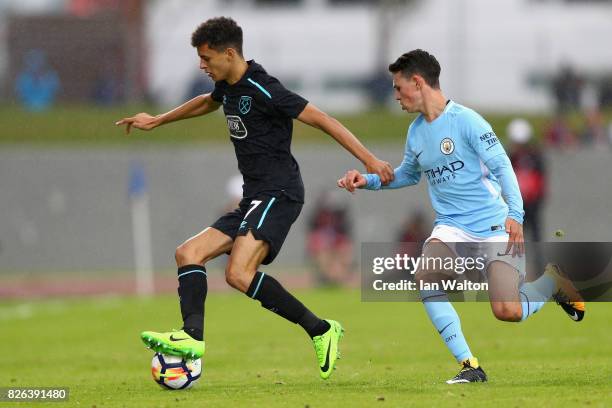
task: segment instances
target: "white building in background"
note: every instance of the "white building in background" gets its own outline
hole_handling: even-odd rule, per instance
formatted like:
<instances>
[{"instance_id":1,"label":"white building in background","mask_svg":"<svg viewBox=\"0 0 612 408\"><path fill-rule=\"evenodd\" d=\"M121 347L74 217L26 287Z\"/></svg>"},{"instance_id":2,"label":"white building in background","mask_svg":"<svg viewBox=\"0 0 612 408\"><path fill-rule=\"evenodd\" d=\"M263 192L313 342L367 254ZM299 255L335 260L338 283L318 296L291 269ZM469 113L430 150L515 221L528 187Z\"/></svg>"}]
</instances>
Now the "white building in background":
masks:
<instances>
[{"instance_id":1,"label":"white building in background","mask_svg":"<svg viewBox=\"0 0 612 408\"><path fill-rule=\"evenodd\" d=\"M552 109L552 99L544 82L566 62L578 71L592 77L612 76L612 0L349 0L146 0L146 39L148 44L147 77L149 90L154 97L165 105L175 105L185 98L190 84L198 73L198 60L190 44L190 35L194 28L207 18L222 15L234 17L245 30L245 57L254 58L291 88L324 108L334 111L351 111L367 108L369 100L362 84L404 52L416 48L423 48L433 53L442 65L442 87L448 96L464 104L488 111L544 111ZM6 75L6 34L3 22L9 13L29 14L61 13L68 0L0 0L0 77ZM369 4L393 4L387 15ZM390 105L396 107L389 96Z\"/></svg>"},{"instance_id":2,"label":"white building in background","mask_svg":"<svg viewBox=\"0 0 612 408\"><path fill-rule=\"evenodd\" d=\"M551 98L545 86L538 80L556 72L560 64L569 63L581 72L597 75L612 72L612 2L581 2L521 0L413 0L393 11L389 31L387 61L379 61L379 11L358 2L343 2L343 6L332 6L330 0L288 0L283 7L265 5L264 0L166 0L151 2L148 10L149 78L151 91L168 105L180 102L198 69L198 60L189 43L191 31L204 19L220 15L232 16L245 31L245 56L256 60L294 89L323 107L337 111L355 110L367 107L367 98L359 87L349 85L364 80L378 69L383 69L403 52L416 48L429 49L439 60L443 68L441 82L447 95L460 102L485 110L547 110L551 108ZM346 85L331 86L343 79Z\"/></svg>"}]
</instances>

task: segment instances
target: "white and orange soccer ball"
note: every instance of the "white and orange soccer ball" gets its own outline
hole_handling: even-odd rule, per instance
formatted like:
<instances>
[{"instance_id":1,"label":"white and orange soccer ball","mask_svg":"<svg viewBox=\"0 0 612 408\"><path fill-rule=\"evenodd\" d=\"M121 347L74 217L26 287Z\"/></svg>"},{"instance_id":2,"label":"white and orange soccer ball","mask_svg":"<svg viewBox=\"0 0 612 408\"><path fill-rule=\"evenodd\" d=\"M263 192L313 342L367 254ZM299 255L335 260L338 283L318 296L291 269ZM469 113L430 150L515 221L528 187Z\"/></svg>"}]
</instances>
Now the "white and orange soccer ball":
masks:
<instances>
[{"instance_id":1,"label":"white and orange soccer ball","mask_svg":"<svg viewBox=\"0 0 612 408\"><path fill-rule=\"evenodd\" d=\"M201 376L202 368L201 359L191 360L186 360L178 356L156 353L152 360L152 374L154 381L164 388L173 390L186 389L191 387L197 383Z\"/></svg>"}]
</instances>

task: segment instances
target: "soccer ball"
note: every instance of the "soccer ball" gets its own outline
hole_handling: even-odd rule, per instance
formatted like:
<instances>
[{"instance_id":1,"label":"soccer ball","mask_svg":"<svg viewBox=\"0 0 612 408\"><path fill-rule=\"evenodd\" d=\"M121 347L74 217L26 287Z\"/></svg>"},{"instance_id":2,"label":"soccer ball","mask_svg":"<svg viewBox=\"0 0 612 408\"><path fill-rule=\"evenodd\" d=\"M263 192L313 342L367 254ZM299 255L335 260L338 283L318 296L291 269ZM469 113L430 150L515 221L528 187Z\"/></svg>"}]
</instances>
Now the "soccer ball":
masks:
<instances>
[{"instance_id":1,"label":"soccer ball","mask_svg":"<svg viewBox=\"0 0 612 408\"><path fill-rule=\"evenodd\" d=\"M201 375L201 359L191 360L186 360L178 356L156 353L152 360L152 374L154 381L164 388L175 390L191 388L198 381Z\"/></svg>"}]
</instances>

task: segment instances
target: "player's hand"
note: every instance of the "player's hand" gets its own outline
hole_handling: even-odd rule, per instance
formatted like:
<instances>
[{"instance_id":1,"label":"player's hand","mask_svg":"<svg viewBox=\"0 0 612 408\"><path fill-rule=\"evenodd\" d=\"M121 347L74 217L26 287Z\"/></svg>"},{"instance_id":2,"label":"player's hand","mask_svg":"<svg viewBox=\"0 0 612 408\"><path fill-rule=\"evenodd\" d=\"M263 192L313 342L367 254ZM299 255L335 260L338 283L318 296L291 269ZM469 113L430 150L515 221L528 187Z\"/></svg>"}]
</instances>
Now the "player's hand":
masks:
<instances>
[{"instance_id":1,"label":"player's hand","mask_svg":"<svg viewBox=\"0 0 612 408\"><path fill-rule=\"evenodd\" d=\"M366 170L368 173L377 174L380 178L382 185L386 185L391 182L394 178L394 173L393 169L389 163L378 159L374 159L374 160L366 164Z\"/></svg>"},{"instance_id":2,"label":"player's hand","mask_svg":"<svg viewBox=\"0 0 612 408\"><path fill-rule=\"evenodd\" d=\"M126 125L125 131L128 135L132 127L143 130L151 130L159 125L159 121L158 117L142 112L134 116L121 119L114 124L118 126Z\"/></svg>"},{"instance_id":3,"label":"player's hand","mask_svg":"<svg viewBox=\"0 0 612 408\"><path fill-rule=\"evenodd\" d=\"M524 252L524 245L523 226L517 221L511 218L507 218L505 225L506 232L509 234L509 238L508 243L506 250L506 254L509 254L512 249L512 256L515 257L516 255L523 256Z\"/></svg>"},{"instance_id":4,"label":"player's hand","mask_svg":"<svg viewBox=\"0 0 612 408\"><path fill-rule=\"evenodd\" d=\"M367 184L366 180L361 173L357 170L351 170L346 173L344 177L339 179L337 182L338 187L343 188L352 193L354 193L356 188L362 188Z\"/></svg>"}]
</instances>

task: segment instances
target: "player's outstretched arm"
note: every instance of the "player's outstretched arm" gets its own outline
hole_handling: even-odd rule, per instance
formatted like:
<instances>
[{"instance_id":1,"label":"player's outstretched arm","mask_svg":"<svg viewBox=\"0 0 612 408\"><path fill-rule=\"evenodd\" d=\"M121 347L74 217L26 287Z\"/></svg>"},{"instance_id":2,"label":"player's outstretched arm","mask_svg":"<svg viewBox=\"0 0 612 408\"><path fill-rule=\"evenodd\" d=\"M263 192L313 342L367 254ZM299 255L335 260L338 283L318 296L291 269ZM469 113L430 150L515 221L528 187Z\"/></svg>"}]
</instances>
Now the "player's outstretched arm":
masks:
<instances>
[{"instance_id":1,"label":"player's outstretched arm","mask_svg":"<svg viewBox=\"0 0 612 408\"><path fill-rule=\"evenodd\" d=\"M374 173L380 176L382 184L387 184L393 180L394 176L392 166L387 162L380 160L375 156L345 127L337 120L322 111L312 104L308 103L297 119L304 123L323 131L331 136L347 150L363 163L369 173Z\"/></svg>"},{"instance_id":2,"label":"player's outstretched arm","mask_svg":"<svg viewBox=\"0 0 612 408\"><path fill-rule=\"evenodd\" d=\"M166 113L154 116L143 112L130 117L123 118L115 123L118 126L125 125L126 134L130 133L131 128L143 130L150 130L167 123L203 115L217 110L221 104L213 100L210 94L204 94L196 97L188 101Z\"/></svg>"},{"instance_id":3,"label":"player's outstretched arm","mask_svg":"<svg viewBox=\"0 0 612 408\"><path fill-rule=\"evenodd\" d=\"M354 194L355 188L363 188L367 185L367 181L365 177L357 170L349 170L344 177L340 178L337 182L337 186L346 190Z\"/></svg>"},{"instance_id":4,"label":"player's outstretched arm","mask_svg":"<svg viewBox=\"0 0 612 408\"><path fill-rule=\"evenodd\" d=\"M379 190L382 189L397 189L418 184L421 177L421 172L414 169L415 163L410 152L407 152L400 166L394 169L394 178L387 186L382 185L380 178L377 174L362 174L357 170L351 170L346 173L344 177L340 178L337 182L338 187L343 188L352 193L357 189Z\"/></svg>"}]
</instances>

